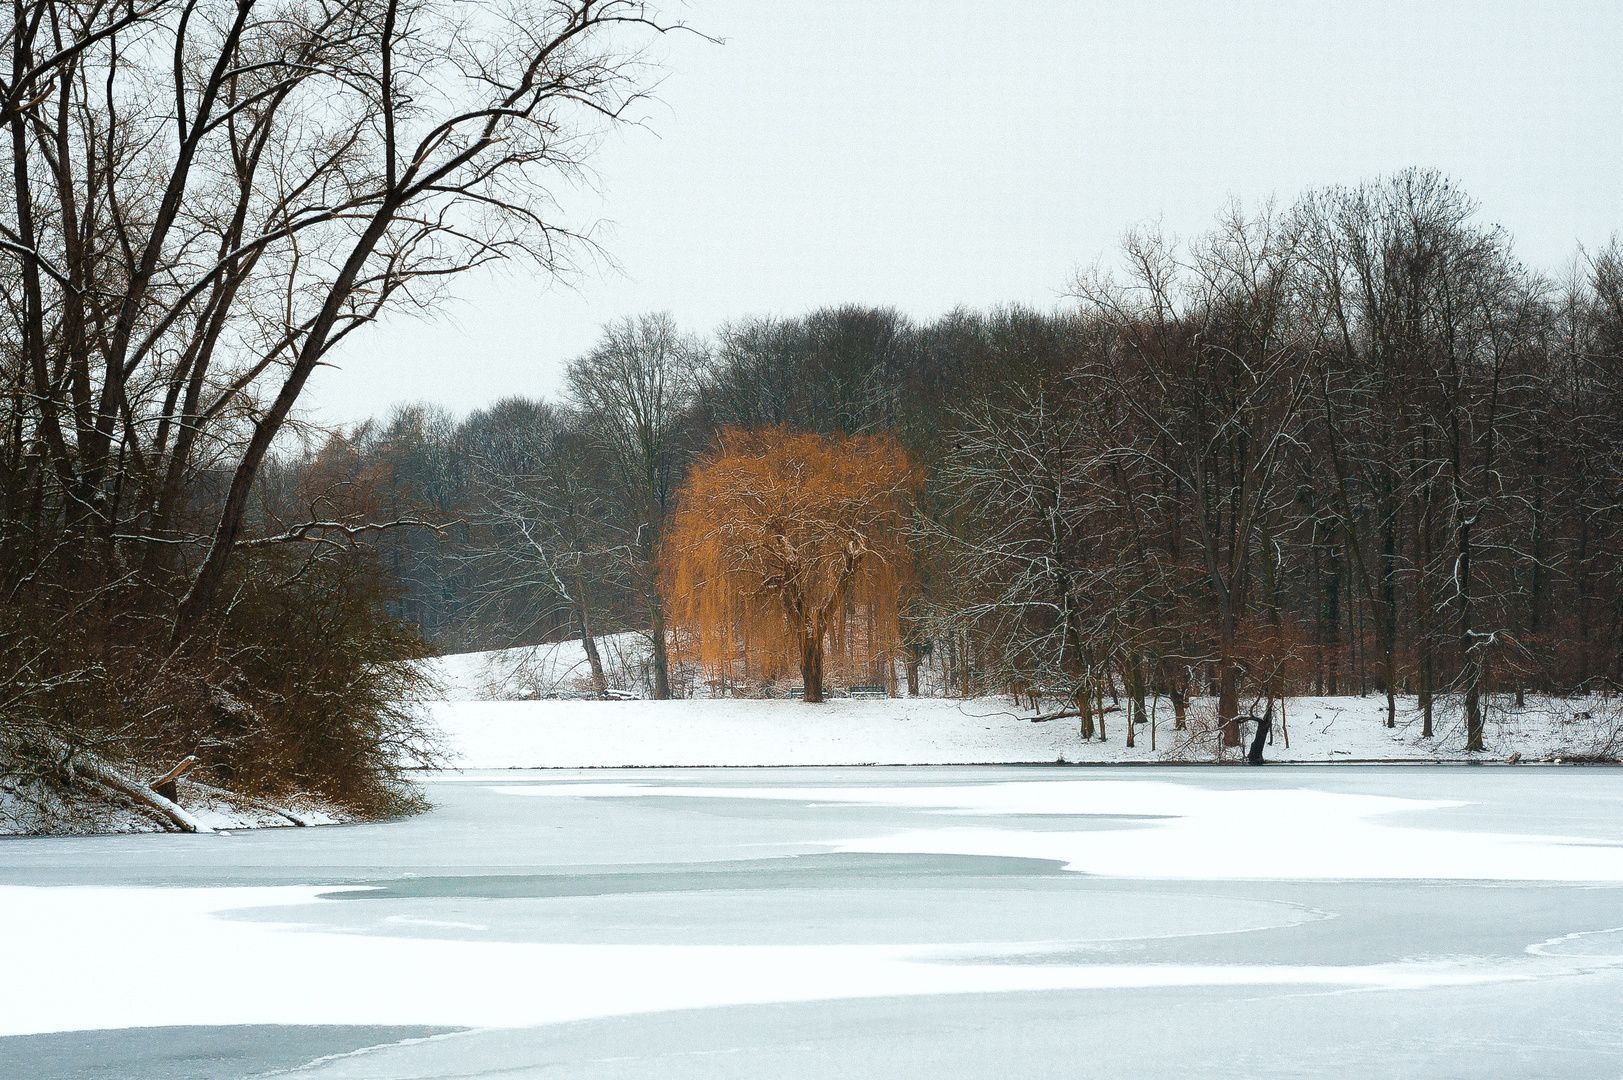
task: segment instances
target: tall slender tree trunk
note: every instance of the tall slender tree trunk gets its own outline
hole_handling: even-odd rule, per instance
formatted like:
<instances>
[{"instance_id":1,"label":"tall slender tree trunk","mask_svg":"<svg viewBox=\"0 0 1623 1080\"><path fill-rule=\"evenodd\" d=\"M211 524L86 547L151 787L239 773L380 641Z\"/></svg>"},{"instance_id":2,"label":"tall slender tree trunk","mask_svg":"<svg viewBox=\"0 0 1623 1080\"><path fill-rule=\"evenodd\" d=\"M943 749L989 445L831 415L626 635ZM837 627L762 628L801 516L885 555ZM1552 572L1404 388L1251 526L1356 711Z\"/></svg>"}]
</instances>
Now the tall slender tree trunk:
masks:
<instances>
[{"instance_id":1,"label":"tall slender tree trunk","mask_svg":"<svg viewBox=\"0 0 1623 1080\"><path fill-rule=\"evenodd\" d=\"M595 692L599 697L603 697L608 687L606 675L592 627L586 596L586 587L581 575L576 575L574 595L574 613L583 647L590 667Z\"/></svg>"},{"instance_id":2,"label":"tall slender tree trunk","mask_svg":"<svg viewBox=\"0 0 1623 1080\"><path fill-rule=\"evenodd\" d=\"M1134 724L1148 723L1145 703L1146 693L1146 684L1142 653L1134 652L1132 655L1129 676L1131 680L1131 696Z\"/></svg>"},{"instance_id":3,"label":"tall slender tree trunk","mask_svg":"<svg viewBox=\"0 0 1623 1080\"><path fill-rule=\"evenodd\" d=\"M1471 590L1471 558L1472 554L1471 521L1467 519L1461 522L1457 530L1457 562L1461 657L1463 666L1462 675L1465 680L1465 705L1468 752L1482 751L1484 747L1482 714L1480 701L1482 666L1480 662L1481 650L1475 645Z\"/></svg>"},{"instance_id":4,"label":"tall slender tree trunk","mask_svg":"<svg viewBox=\"0 0 1623 1080\"><path fill-rule=\"evenodd\" d=\"M1387 704L1386 727L1395 729L1396 703L1396 658L1395 651L1396 629L1396 546L1397 508L1394 496L1394 484L1390 467L1382 467L1382 508L1384 512L1382 535L1381 586L1381 609L1378 614L1378 621Z\"/></svg>"},{"instance_id":5,"label":"tall slender tree trunk","mask_svg":"<svg viewBox=\"0 0 1623 1080\"><path fill-rule=\"evenodd\" d=\"M1418 703L1423 715L1422 738L1431 738L1433 734L1433 696L1435 680L1433 646L1434 624L1430 586L1432 529L1432 482L1428 480L1419 486L1418 497L1421 503L1415 508L1414 519L1416 564L1416 601L1418 685L1417 689ZM1420 462L1425 462L1429 453L1429 435L1422 432Z\"/></svg>"},{"instance_id":6,"label":"tall slender tree trunk","mask_svg":"<svg viewBox=\"0 0 1623 1080\"><path fill-rule=\"evenodd\" d=\"M1544 439L1540 434L1535 441L1534 490L1532 502L1531 559L1527 621L1528 634L1536 646L1543 629L1543 599L1546 577L1544 573L1546 520L1544 501L1544 475L1546 460ZM1540 659L1538 669L1533 674L1536 687L1547 692L1550 688L1549 666ZM1517 684L1518 706L1524 705L1523 694L1524 679L1519 679Z\"/></svg>"},{"instance_id":7,"label":"tall slender tree trunk","mask_svg":"<svg viewBox=\"0 0 1623 1080\"><path fill-rule=\"evenodd\" d=\"M1238 708L1237 659L1235 654L1236 622L1232 606L1224 602L1219 619L1218 717L1221 729L1221 739L1223 747L1237 747L1242 745Z\"/></svg>"},{"instance_id":8,"label":"tall slender tree trunk","mask_svg":"<svg viewBox=\"0 0 1623 1080\"><path fill-rule=\"evenodd\" d=\"M671 696L666 635L666 624L662 600L656 590L651 591L649 600L650 630L652 649L654 696L656 700L669 700Z\"/></svg>"},{"instance_id":9,"label":"tall slender tree trunk","mask_svg":"<svg viewBox=\"0 0 1623 1080\"><path fill-rule=\"evenodd\" d=\"M1237 747L1242 745L1240 725L1238 718L1238 689L1235 669L1232 663L1226 660L1221 663L1219 675L1218 711L1221 727L1222 746L1227 747Z\"/></svg>"},{"instance_id":10,"label":"tall slender tree trunk","mask_svg":"<svg viewBox=\"0 0 1623 1080\"><path fill-rule=\"evenodd\" d=\"M1135 652L1132 656L1125 672L1130 700L1129 711L1126 721L1126 745L1134 748L1137 723L1145 722L1144 695L1144 681L1141 655Z\"/></svg>"},{"instance_id":11,"label":"tall slender tree trunk","mask_svg":"<svg viewBox=\"0 0 1623 1080\"><path fill-rule=\"evenodd\" d=\"M1328 572L1322 575L1321 639L1326 660L1324 667L1324 694L1335 697L1340 693L1341 649L1341 554L1334 548L1334 530L1326 544Z\"/></svg>"},{"instance_id":12,"label":"tall slender tree trunk","mask_svg":"<svg viewBox=\"0 0 1623 1080\"><path fill-rule=\"evenodd\" d=\"M972 695L972 675L970 645L970 638L967 630L963 636L960 652L960 662L959 669L961 680L961 697L968 700Z\"/></svg>"}]
</instances>

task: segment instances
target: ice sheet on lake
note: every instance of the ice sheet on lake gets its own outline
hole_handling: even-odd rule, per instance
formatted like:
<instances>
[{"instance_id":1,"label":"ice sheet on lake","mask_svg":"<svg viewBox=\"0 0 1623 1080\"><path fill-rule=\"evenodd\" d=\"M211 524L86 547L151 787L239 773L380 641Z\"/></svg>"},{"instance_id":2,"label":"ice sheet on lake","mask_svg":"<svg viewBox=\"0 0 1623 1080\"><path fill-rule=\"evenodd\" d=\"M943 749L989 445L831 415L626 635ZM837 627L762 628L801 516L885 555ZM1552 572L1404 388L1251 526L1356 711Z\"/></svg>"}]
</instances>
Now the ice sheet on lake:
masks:
<instances>
[{"instance_id":1,"label":"ice sheet on lake","mask_svg":"<svg viewBox=\"0 0 1623 1080\"><path fill-rule=\"evenodd\" d=\"M746 799L899 807L943 815L1133 815L1152 819L1146 828L1119 831L960 827L917 828L880 836L832 841L832 851L860 853L996 856L1058 860L1074 871L1131 878L1218 880L1303 880L1420 879L1623 882L1623 846L1576 838L1460 831L1398 825L1382 818L1466 805L1460 801L1414 799L1297 789L1226 790L1152 781L1077 780L911 787L705 787L681 785L576 783L491 787L505 794L536 797Z\"/></svg>"},{"instance_id":2,"label":"ice sheet on lake","mask_svg":"<svg viewBox=\"0 0 1623 1080\"><path fill-rule=\"evenodd\" d=\"M0 912L32 933L14 940L0 997L0 1036L58 1031L173 1025L272 1024L422 1024L503 1027L709 1006L875 996L1198 985L1280 985L1412 989L1525 979L1543 973L1523 967L1562 963L1533 957L1522 965L1447 961L1338 966L1288 965L985 963L1011 954L1010 943L932 947L859 945L777 946L558 945L409 939L309 932L295 924L245 922L215 917L235 909L318 904L319 888L302 886L228 889L0 888ZM177 954L208 959L218 975L188 992L152 978L171 967ZM93 970L129 977L85 978Z\"/></svg>"}]
</instances>

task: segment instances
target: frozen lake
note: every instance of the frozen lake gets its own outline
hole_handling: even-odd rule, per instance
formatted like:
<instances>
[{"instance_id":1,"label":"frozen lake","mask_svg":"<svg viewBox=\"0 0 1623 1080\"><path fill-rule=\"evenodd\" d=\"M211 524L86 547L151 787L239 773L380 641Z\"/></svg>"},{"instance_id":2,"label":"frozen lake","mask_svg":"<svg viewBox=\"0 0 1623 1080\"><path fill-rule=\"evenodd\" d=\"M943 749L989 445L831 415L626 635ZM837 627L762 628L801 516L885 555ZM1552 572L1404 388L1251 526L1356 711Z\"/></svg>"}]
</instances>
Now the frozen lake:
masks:
<instances>
[{"instance_id":1,"label":"frozen lake","mask_svg":"<svg viewBox=\"0 0 1623 1080\"><path fill-rule=\"evenodd\" d=\"M213 835L0 840L0 909L8 945L0 1005L0 1077L239 1078L296 1070L299 1077L939 1077L1079 1076L1594 1077L1623 1075L1623 770L1609 768L1299 767L1237 768L862 768L522 771L436 775L431 814L384 825Z\"/></svg>"}]
</instances>

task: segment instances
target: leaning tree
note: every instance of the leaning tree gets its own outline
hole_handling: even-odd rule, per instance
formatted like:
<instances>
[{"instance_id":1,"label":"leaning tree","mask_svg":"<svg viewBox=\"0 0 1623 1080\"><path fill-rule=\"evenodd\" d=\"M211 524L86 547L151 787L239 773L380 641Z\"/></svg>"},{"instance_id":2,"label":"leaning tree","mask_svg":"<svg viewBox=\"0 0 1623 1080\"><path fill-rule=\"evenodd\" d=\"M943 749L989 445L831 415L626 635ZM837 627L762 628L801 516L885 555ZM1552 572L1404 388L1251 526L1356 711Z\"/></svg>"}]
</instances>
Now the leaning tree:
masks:
<instances>
[{"instance_id":1,"label":"leaning tree","mask_svg":"<svg viewBox=\"0 0 1623 1080\"><path fill-rule=\"evenodd\" d=\"M898 640L898 603L911 577L911 563L905 540L906 509L921 480L898 443L890 436L829 437L777 428L754 432L727 429L718 436L719 450L692 469L667 528L663 549L663 580L674 622L695 637L705 666L726 669L741 655L764 674L773 674L798 657L806 703L822 702L825 651L830 645L860 653L872 662L893 653Z\"/></svg>"}]
</instances>

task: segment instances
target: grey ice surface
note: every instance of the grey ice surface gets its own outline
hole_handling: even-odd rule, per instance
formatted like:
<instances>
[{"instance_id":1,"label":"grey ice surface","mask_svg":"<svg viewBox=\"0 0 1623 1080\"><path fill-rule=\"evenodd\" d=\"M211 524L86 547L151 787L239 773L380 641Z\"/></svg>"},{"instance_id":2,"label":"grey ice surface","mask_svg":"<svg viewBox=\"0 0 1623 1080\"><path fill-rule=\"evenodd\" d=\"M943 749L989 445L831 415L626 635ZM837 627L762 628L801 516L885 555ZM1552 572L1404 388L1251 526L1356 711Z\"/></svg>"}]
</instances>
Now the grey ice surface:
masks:
<instances>
[{"instance_id":1,"label":"grey ice surface","mask_svg":"<svg viewBox=\"0 0 1623 1080\"><path fill-rule=\"evenodd\" d=\"M364 1048L426 1038L458 1029L412 1026L329 1025L236 1025L215 1027L185 1026L45 1033L0 1039L0 1077L33 1080L121 1080L150 1077L166 1080L236 1080L241 1077L274 1075L311 1063L313 1059L353 1053Z\"/></svg>"},{"instance_id":2,"label":"grey ice surface","mask_svg":"<svg viewBox=\"0 0 1623 1080\"><path fill-rule=\"evenodd\" d=\"M437 809L414 819L377 825L200 836L0 840L0 885L375 885L332 902L228 916L302 923L348 933L490 941L723 944L1049 942L1049 948L1016 963L1364 965L1411 960L1517 961L1539 942L1623 926L1623 889L1610 885L1426 881L1138 881L1069 873L1042 859L830 853L828 841L942 824L928 811L784 799L710 798L520 798L490 789L514 783L618 783L755 788L925 786L1095 777L1225 788L1276 787L1468 802L1412 815L1430 828L1623 840L1623 770L1344 766L1210 769L953 768L498 772L427 788ZM695 1009L512 1029L309 1027L174 1028L0 1038L0 1077L232 1078L283 1074L314 1078L587 1077L934 1077L1623 1077L1623 967L1602 965L1575 974L1418 991L1243 985L936 995ZM1114 816L954 816L951 825L1022 829L1146 829L1154 820ZM1234 845L1268 845L1267 831L1233 835ZM1620 935L1603 935L1585 948L1617 950Z\"/></svg>"}]
</instances>

